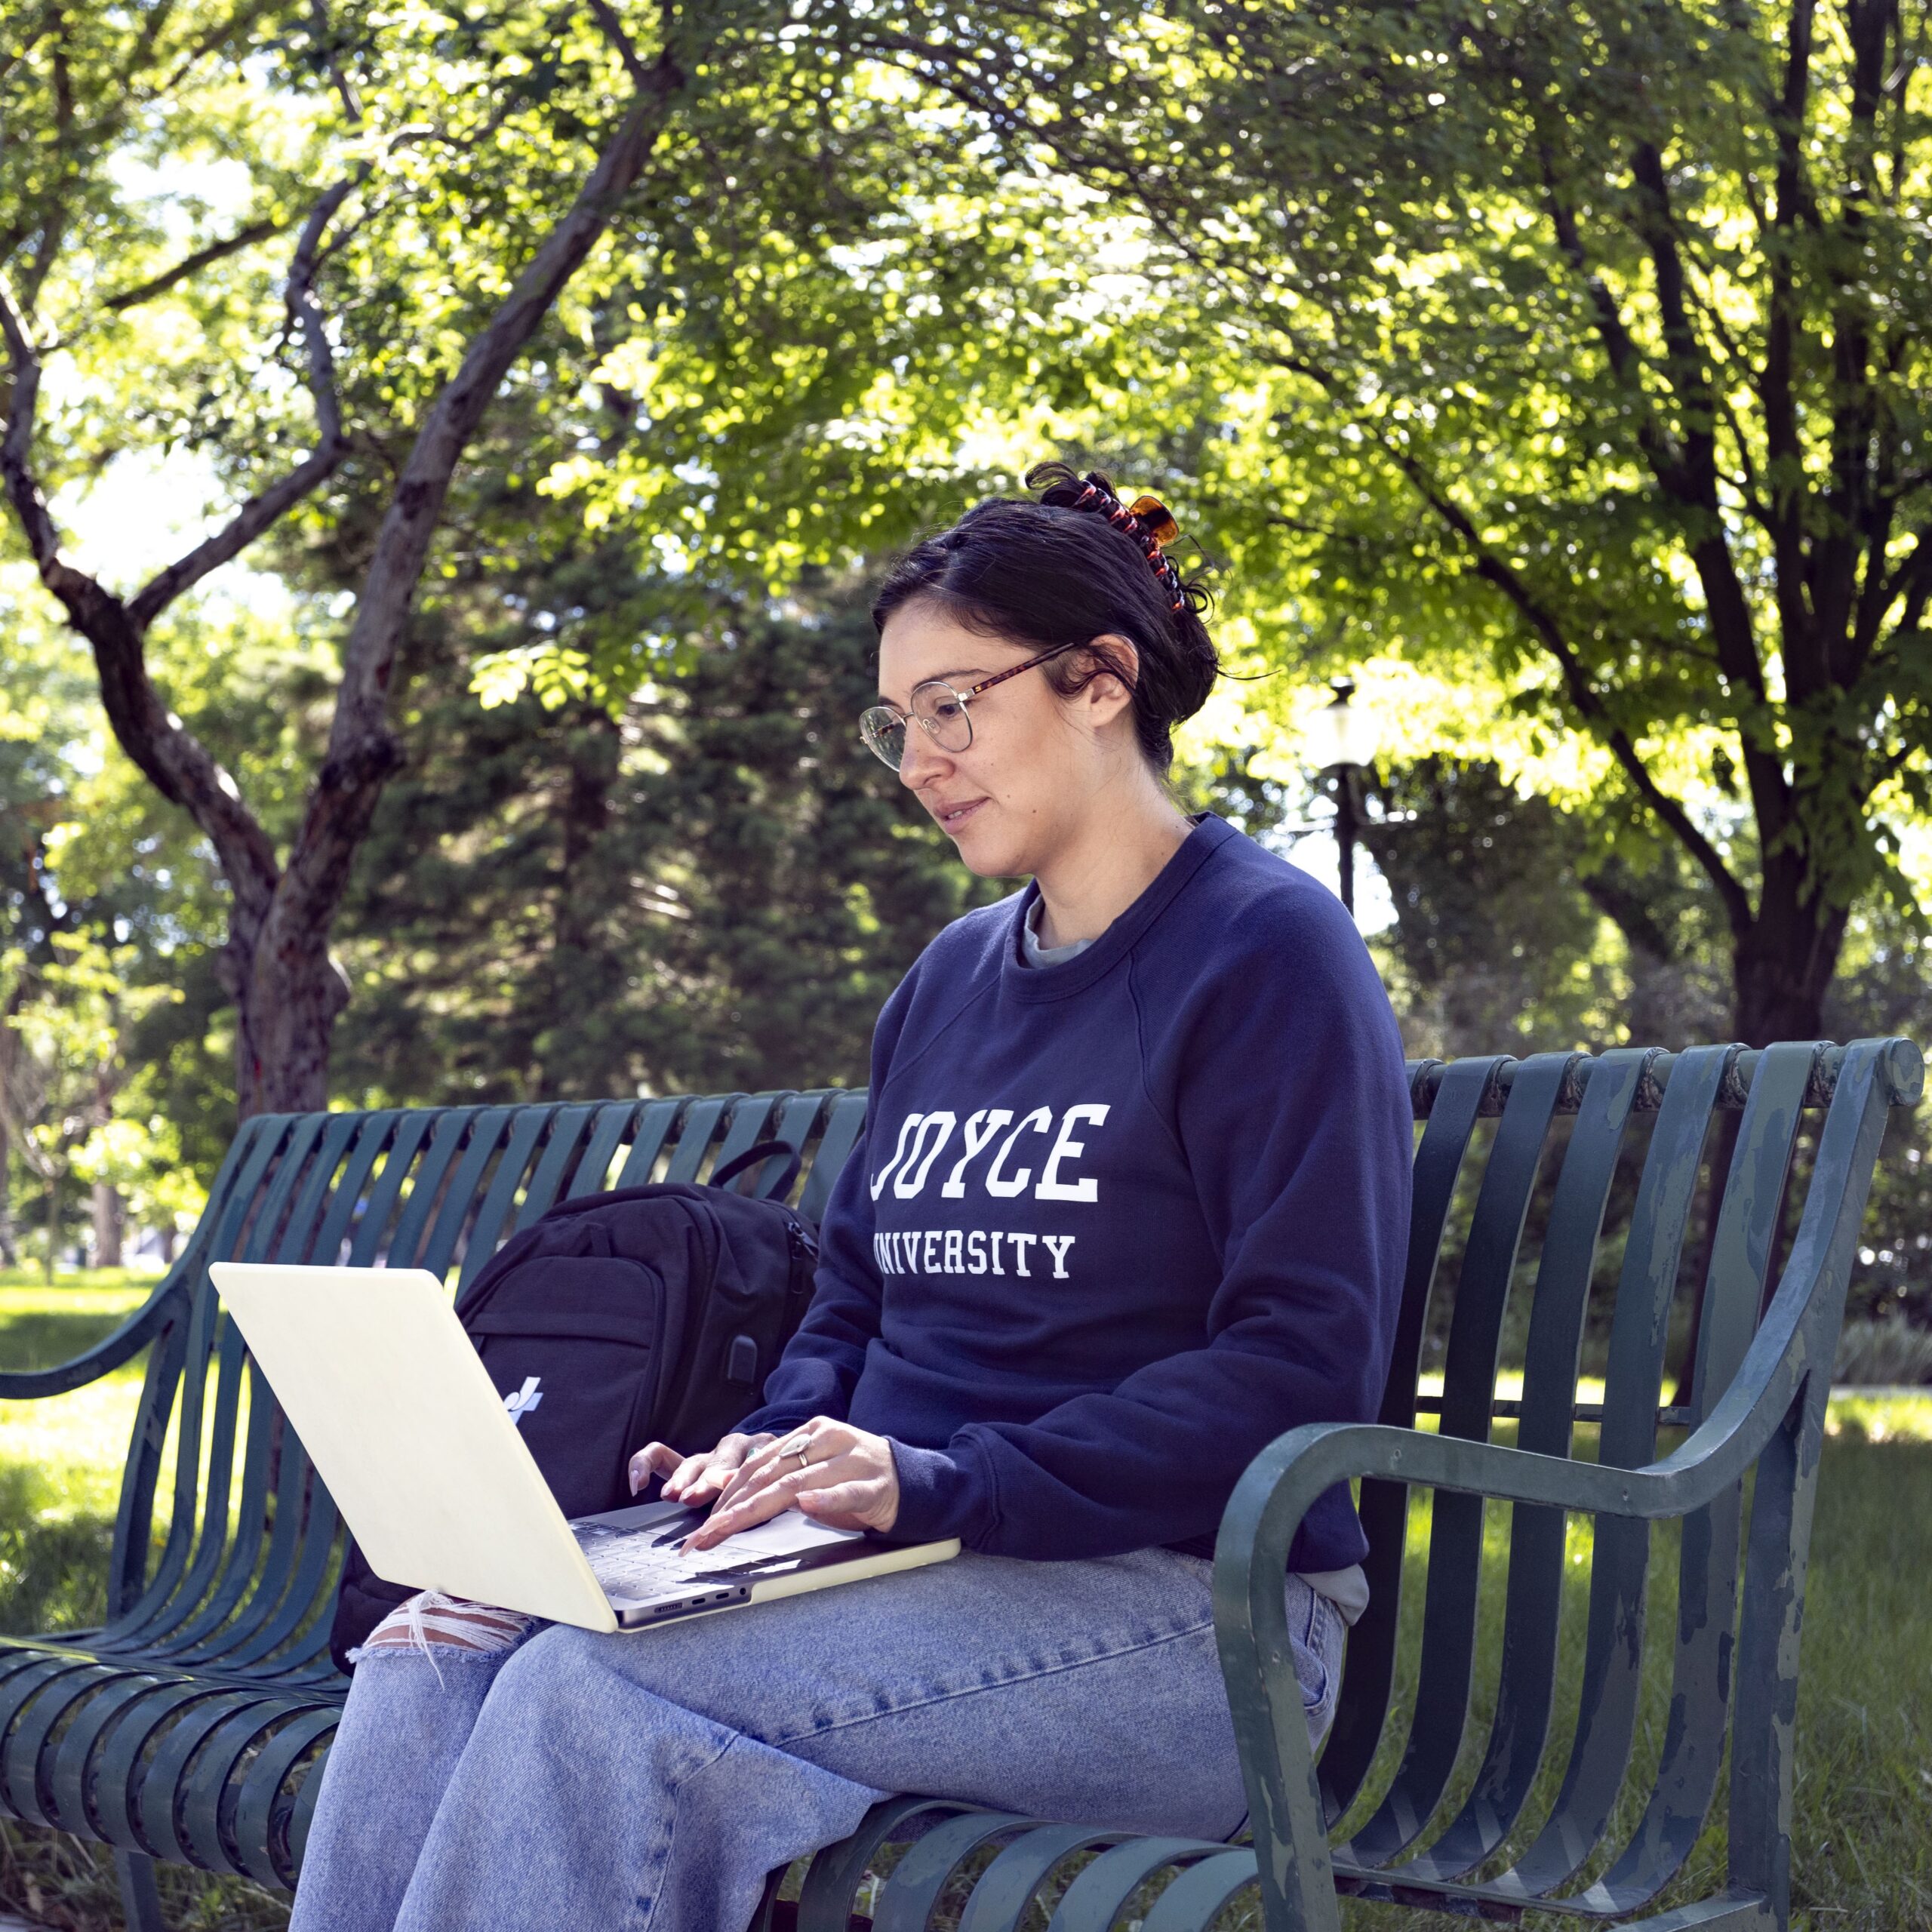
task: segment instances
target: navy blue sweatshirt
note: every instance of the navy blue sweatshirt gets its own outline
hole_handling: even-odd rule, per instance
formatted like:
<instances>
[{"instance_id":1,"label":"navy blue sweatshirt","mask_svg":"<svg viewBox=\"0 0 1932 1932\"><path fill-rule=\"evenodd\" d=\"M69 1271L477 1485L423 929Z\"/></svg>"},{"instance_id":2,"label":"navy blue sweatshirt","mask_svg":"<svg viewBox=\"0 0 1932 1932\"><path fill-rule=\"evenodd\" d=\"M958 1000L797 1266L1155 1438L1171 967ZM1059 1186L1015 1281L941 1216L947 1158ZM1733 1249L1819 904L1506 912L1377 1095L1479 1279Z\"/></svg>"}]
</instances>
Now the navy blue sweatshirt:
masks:
<instances>
[{"instance_id":1,"label":"navy blue sweatshirt","mask_svg":"<svg viewBox=\"0 0 1932 1932\"><path fill-rule=\"evenodd\" d=\"M891 1438L901 1489L895 1540L957 1537L974 1550L1037 1559L1095 1557L1162 1544L1208 1554L1232 1486L1260 1448L1296 1424L1374 1418L1386 1373L1407 1241L1412 1129L1400 1040L1386 994L1350 918L1329 891L1217 818L1205 817L1140 897L1078 957L1042 968L1024 964L1020 934L1038 887L966 915L938 934L887 1002L874 1035L868 1127L829 1198L813 1305L742 1429L779 1432L822 1414ZM1290 1557L1294 1571L1336 1571L1360 1561L1367 1546L1345 1486L1336 1487L1306 1518Z\"/></svg>"}]
</instances>

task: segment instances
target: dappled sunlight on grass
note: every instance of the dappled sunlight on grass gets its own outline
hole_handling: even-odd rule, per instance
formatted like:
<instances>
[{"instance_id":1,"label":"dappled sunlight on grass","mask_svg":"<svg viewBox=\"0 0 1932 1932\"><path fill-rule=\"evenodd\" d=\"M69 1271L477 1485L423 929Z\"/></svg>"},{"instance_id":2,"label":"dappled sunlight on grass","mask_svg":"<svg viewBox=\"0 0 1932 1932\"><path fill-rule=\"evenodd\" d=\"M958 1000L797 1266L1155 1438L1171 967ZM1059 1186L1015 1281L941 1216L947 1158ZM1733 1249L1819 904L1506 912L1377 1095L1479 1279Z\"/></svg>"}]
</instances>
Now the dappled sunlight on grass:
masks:
<instances>
[{"instance_id":1,"label":"dappled sunlight on grass","mask_svg":"<svg viewBox=\"0 0 1932 1932\"><path fill-rule=\"evenodd\" d=\"M1826 1428L1828 1437L1874 1443L1932 1443L1932 1388L1923 1393L1838 1394L1832 1398Z\"/></svg>"}]
</instances>

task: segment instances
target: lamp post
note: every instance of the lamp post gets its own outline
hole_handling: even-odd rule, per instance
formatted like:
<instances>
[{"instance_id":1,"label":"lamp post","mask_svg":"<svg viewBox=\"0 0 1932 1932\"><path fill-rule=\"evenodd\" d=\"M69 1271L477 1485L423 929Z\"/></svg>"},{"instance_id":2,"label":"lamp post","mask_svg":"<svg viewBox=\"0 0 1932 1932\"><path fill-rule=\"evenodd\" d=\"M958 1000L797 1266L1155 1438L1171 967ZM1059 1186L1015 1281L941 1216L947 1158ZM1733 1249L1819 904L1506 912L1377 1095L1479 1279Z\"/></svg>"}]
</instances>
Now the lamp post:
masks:
<instances>
[{"instance_id":1,"label":"lamp post","mask_svg":"<svg viewBox=\"0 0 1932 1932\"><path fill-rule=\"evenodd\" d=\"M1361 789L1363 775L1373 766L1380 748L1374 721L1351 703L1356 688L1350 679L1337 679L1331 685L1336 695L1330 703L1313 715L1305 729L1301 746L1303 758L1318 778L1334 774L1334 829L1338 848L1340 896L1346 908L1353 915L1355 850L1359 829L1364 820Z\"/></svg>"}]
</instances>

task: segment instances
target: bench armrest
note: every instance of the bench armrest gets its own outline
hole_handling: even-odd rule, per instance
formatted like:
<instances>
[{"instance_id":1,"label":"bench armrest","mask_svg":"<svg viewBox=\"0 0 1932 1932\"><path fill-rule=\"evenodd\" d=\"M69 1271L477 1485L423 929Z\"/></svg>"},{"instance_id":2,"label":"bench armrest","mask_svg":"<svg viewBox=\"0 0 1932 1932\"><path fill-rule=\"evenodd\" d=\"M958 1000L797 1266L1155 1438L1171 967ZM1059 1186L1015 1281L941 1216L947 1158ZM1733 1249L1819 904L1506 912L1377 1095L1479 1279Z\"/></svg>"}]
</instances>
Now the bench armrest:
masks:
<instances>
[{"instance_id":1,"label":"bench armrest","mask_svg":"<svg viewBox=\"0 0 1932 1932\"><path fill-rule=\"evenodd\" d=\"M42 1369L0 1372L0 1400L29 1400L60 1395L88 1385L120 1367L149 1343L174 1306L186 1309L188 1295L181 1270L177 1269L165 1276L147 1300L109 1336L66 1362Z\"/></svg>"},{"instance_id":2,"label":"bench armrest","mask_svg":"<svg viewBox=\"0 0 1932 1932\"><path fill-rule=\"evenodd\" d=\"M1817 1450L1849 1274L1888 1107L1915 1103L1922 1088L1922 1061L1909 1042L1872 1040L1847 1047L1821 1136L1801 1223L1777 1288L1734 1377L1705 1421L1672 1453L1637 1469L1618 1468L1384 1425L1315 1424L1287 1432L1257 1456L1234 1491L1219 1531L1213 1581L1217 1641L1250 1801L1264 1904L1269 1924L1326 1931L1339 1925L1321 1801L1294 1666L1282 1586L1291 1542L1308 1509L1331 1487L1354 1478L1375 1478L1565 1511L1652 1521L1688 1516L1737 1484L1777 1444L1777 1489L1791 1491ZM1786 1496L1773 1507L1761 1473L1749 1564L1765 1572L1756 1602L1748 1574L1740 1666L1795 1637L1809 1515Z\"/></svg>"}]
</instances>

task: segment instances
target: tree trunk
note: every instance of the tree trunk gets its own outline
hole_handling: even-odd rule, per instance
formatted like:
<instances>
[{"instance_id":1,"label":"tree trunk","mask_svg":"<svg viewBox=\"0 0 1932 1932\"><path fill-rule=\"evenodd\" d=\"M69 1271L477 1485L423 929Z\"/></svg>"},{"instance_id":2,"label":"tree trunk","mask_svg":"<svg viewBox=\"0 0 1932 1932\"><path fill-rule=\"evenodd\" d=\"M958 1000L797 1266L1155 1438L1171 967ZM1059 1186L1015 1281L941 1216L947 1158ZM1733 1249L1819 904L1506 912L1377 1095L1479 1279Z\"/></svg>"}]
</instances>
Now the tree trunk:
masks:
<instances>
[{"instance_id":1,"label":"tree trunk","mask_svg":"<svg viewBox=\"0 0 1932 1932\"><path fill-rule=\"evenodd\" d=\"M288 943L257 944L251 949L234 930L217 961L217 976L237 1005L236 1078L239 1116L245 1120L261 1112L311 1112L326 1110L331 1040L334 1023L348 1001L346 978L328 952L327 925L317 932L288 934Z\"/></svg>"},{"instance_id":2,"label":"tree trunk","mask_svg":"<svg viewBox=\"0 0 1932 1932\"><path fill-rule=\"evenodd\" d=\"M118 1191L106 1181L94 1182L91 1195L92 1248L91 1264L95 1269L118 1268L123 1265L124 1206Z\"/></svg>"},{"instance_id":3,"label":"tree trunk","mask_svg":"<svg viewBox=\"0 0 1932 1932\"><path fill-rule=\"evenodd\" d=\"M102 1179L91 1184L90 1208L91 1227L91 1265L96 1269L122 1266L125 1220L123 1204L117 1189ZM112 1120L114 1100L125 1076L118 1051L118 1009L110 1006L107 1038L111 1044L107 1054L97 1068L90 1124L96 1129L104 1129Z\"/></svg>"},{"instance_id":4,"label":"tree trunk","mask_svg":"<svg viewBox=\"0 0 1932 1932\"><path fill-rule=\"evenodd\" d=\"M1824 1001L1835 972L1847 924L1846 912L1819 908L1803 897L1795 866L1769 868L1757 913L1747 934L1737 938L1732 954L1735 1038L1758 1048L1780 1040L1814 1040L1821 1036Z\"/></svg>"},{"instance_id":5,"label":"tree trunk","mask_svg":"<svg viewBox=\"0 0 1932 1932\"><path fill-rule=\"evenodd\" d=\"M22 1004L22 984L18 977L0 1015L0 1266L19 1266L18 1232L12 1188L14 1147L9 1122L13 1118L13 1091L20 1042L19 1034L10 1023ZM28 1158L26 1149L21 1149L23 1163Z\"/></svg>"}]
</instances>

